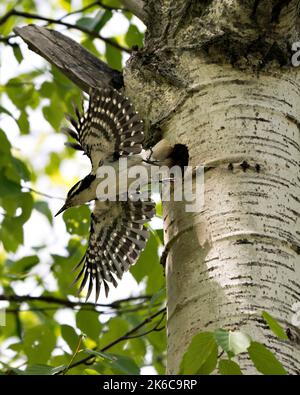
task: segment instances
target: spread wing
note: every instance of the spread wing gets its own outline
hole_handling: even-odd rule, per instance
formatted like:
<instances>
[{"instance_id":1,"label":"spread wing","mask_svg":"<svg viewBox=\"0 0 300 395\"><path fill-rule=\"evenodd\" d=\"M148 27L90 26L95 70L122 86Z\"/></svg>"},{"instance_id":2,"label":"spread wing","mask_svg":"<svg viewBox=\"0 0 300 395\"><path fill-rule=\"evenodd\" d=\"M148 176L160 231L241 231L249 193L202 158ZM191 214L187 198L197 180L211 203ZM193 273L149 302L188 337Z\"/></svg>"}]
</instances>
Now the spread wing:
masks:
<instances>
[{"instance_id":1,"label":"spread wing","mask_svg":"<svg viewBox=\"0 0 300 395\"><path fill-rule=\"evenodd\" d=\"M77 119L66 114L74 129L68 128L62 130L76 140L76 143L66 143L72 147L84 151L88 156L92 163L94 174L102 161L116 159L121 156L126 156L140 153L142 149L142 142L144 141L143 122L128 99L123 96L117 90L106 88L108 89L95 89L90 91L89 105L87 111L82 113L75 107Z\"/></svg>"},{"instance_id":2,"label":"spread wing","mask_svg":"<svg viewBox=\"0 0 300 395\"><path fill-rule=\"evenodd\" d=\"M130 266L135 263L140 253L144 248L149 236L149 230L143 225L155 215L155 204L151 201L135 201L128 200L123 202L116 202L106 201L104 202L96 201L94 210L91 217L91 223L90 236L87 250L81 262L76 266L74 270L81 269L74 282L74 283L82 278L81 284L79 290L79 294L85 286L89 282L86 300L88 299L92 291L94 284L96 289L96 301L98 300L101 284L103 283L107 297L109 290L109 283L113 284L116 288L117 284L115 276L120 279Z\"/></svg>"}]
</instances>

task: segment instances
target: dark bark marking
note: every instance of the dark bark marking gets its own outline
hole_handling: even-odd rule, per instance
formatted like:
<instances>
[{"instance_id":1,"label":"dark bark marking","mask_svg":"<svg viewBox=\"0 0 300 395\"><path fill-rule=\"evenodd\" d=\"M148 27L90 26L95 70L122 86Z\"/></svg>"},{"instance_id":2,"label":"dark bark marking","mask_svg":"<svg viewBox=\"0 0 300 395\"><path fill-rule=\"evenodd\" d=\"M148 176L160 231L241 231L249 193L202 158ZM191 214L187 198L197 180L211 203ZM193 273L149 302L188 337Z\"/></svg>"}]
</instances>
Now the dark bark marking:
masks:
<instances>
[{"instance_id":1,"label":"dark bark marking","mask_svg":"<svg viewBox=\"0 0 300 395\"><path fill-rule=\"evenodd\" d=\"M245 173L250 167L250 166L247 161L243 161L240 165L240 166Z\"/></svg>"},{"instance_id":2,"label":"dark bark marking","mask_svg":"<svg viewBox=\"0 0 300 395\"><path fill-rule=\"evenodd\" d=\"M248 245L246 244L251 245L255 244L247 239L239 239L234 243L232 244L241 245Z\"/></svg>"}]
</instances>

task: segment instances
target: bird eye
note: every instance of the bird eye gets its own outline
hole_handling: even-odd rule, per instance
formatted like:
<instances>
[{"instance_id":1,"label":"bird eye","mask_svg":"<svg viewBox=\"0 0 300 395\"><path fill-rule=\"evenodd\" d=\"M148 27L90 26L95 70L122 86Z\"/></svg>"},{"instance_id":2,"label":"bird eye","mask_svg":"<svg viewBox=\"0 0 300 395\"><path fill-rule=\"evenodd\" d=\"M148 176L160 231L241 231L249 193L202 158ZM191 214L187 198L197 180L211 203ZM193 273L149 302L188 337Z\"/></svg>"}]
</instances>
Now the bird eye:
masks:
<instances>
[{"instance_id":1,"label":"bird eye","mask_svg":"<svg viewBox=\"0 0 300 395\"><path fill-rule=\"evenodd\" d=\"M98 167L102 166L104 162L103 160L100 160L98 164Z\"/></svg>"}]
</instances>

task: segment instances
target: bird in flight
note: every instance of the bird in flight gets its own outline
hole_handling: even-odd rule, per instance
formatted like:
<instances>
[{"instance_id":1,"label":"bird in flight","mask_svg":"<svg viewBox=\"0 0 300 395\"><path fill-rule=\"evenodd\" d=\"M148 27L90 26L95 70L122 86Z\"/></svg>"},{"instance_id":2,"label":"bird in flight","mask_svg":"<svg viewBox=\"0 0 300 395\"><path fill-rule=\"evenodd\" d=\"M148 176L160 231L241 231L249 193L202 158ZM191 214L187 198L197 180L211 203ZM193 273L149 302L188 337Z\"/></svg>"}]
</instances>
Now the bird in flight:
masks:
<instances>
[{"instance_id":1,"label":"bird in flight","mask_svg":"<svg viewBox=\"0 0 300 395\"><path fill-rule=\"evenodd\" d=\"M97 177L97 169L105 164L116 168L120 158L128 158L130 166L137 163L143 163L142 155L144 136L143 123L130 101L117 91L113 89L93 89L90 93L87 111L75 109L76 119L68 115L72 128L64 128L64 131L76 141L66 144L86 154L91 162L91 172L71 188L67 195L65 203L56 215L71 207L77 206L92 201L96 201L91 216L90 234L86 252L82 259L74 269L79 271L74 283L81 279L79 294L88 282L88 287L86 300L88 300L95 285L95 299L98 300L102 283L107 297L109 290L109 285L117 286L116 278L121 279L123 275L137 259L144 248L149 237L149 230L145 225L155 214L155 204L150 200L132 199L128 192L126 197L115 201L102 201L97 198L96 190L100 181Z\"/></svg>"}]
</instances>

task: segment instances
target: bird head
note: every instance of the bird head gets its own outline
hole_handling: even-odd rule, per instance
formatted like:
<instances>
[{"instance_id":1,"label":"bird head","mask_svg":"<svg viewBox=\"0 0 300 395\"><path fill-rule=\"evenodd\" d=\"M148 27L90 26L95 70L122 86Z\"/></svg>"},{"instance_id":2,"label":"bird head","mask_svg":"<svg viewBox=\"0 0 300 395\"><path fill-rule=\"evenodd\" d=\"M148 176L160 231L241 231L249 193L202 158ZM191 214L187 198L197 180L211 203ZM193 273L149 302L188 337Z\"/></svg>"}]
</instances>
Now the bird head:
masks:
<instances>
[{"instance_id":1,"label":"bird head","mask_svg":"<svg viewBox=\"0 0 300 395\"><path fill-rule=\"evenodd\" d=\"M61 208L56 214L55 216L59 215L67 209L72 207L86 203L96 198L94 190L92 186L93 181L96 179L96 175L90 174L78 182L69 190L65 203Z\"/></svg>"}]
</instances>

